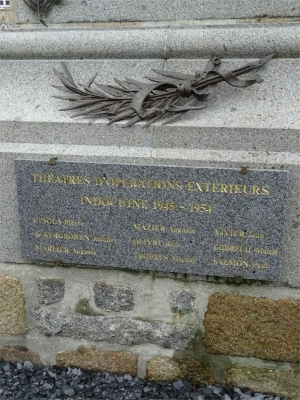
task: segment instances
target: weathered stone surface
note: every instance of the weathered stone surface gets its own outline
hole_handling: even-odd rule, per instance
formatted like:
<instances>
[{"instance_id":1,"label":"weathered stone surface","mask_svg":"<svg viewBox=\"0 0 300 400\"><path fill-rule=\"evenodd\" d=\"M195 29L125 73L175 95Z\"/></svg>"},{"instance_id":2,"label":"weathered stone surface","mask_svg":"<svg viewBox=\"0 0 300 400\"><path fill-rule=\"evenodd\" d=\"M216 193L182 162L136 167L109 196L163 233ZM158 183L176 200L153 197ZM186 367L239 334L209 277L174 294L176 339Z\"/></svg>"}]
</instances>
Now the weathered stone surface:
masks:
<instances>
[{"instance_id":1,"label":"weathered stone surface","mask_svg":"<svg viewBox=\"0 0 300 400\"><path fill-rule=\"evenodd\" d=\"M68 29L51 28L51 35L45 30L27 30L23 29L6 32L0 43L1 60L12 59L18 67L18 60L69 59L78 60L79 53L86 64L88 59L102 59L100 78L109 59L113 59L112 76L124 77L116 69L119 63L128 68L130 59L147 59L151 62L155 61L161 63L166 59L166 64L188 60L185 65L192 65L193 61L201 65L204 58L211 58L212 52L223 58L238 58L258 57L276 51L279 56L286 58L299 53L300 46L298 38L300 29L299 24L258 24L216 25L211 29L205 27L182 27L170 26L168 21L168 29L160 27L142 28L134 27L118 28ZM293 81L292 76L286 75L284 84L288 85L287 91L278 91L278 87L268 87L268 93L272 93L271 98L276 104L281 94L283 102L291 90L296 93L297 89L289 86L289 82ZM247 125L240 124L240 130L250 126L259 120L263 126L271 127L263 117L266 111L257 116L254 111L262 106L256 97L257 102L250 110L252 119L247 121ZM277 60L280 64L284 63L285 68L292 64L296 74L297 58L286 60ZM283 115L284 108L279 107L277 114L273 116L272 127L276 127L278 117ZM274 74L266 74L266 79L277 80L280 75L280 68ZM240 120L232 116L231 120L223 119L223 127L230 125ZM14 84L26 85L25 75ZM297 108L289 110L293 117L297 112ZM44 118L54 118L49 109L49 113ZM90 75L90 67L86 71L82 70L82 75L86 73ZM290 100L292 104L297 101L299 94L295 98ZM285 116L288 123L292 123L290 116ZM41 86L37 92L45 90L41 81ZM214 112L214 117L220 123L218 116ZM55 123L60 116L55 115ZM25 86L24 101L27 94ZM219 126L211 123L207 126ZM43 70L41 63L38 69ZM227 43L224 49L224 39ZM15 93L8 93L12 97ZM30 121L37 121L36 117ZM41 110L36 110L37 115ZM240 98L236 96L238 103ZM191 128L184 124L187 129Z\"/></svg>"},{"instance_id":2,"label":"weathered stone surface","mask_svg":"<svg viewBox=\"0 0 300 400\"><path fill-rule=\"evenodd\" d=\"M138 356L128 352L103 351L92 348L90 349L81 349L73 351L66 351L58 353L56 357L57 363L60 366L66 367L71 366L88 370L99 371L105 371L114 373L120 375L128 373L136 377L137 373L137 366Z\"/></svg>"},{"instance_id":3,"label":"weathered stone surface","mask_svg":"<svg viewBox=\"0 0 300 400\"><path fill-rule=\"evenodd\" d=\"M4 334L13 335L20 335L26 333L28 330L27 321L26 304L22 284L18 281L10 276L6 276L2 275L0 278L0 333Z\"/></svg>"},{"instance_id":4,"label":"weathered stone surface","mask_svg":"<svg viewBox=\"0 0 300 400\"><path fill-rule=\"evenodd\" d=\"M75 314L68 312L58 312L55 310L39 309L36 313L36 323L45 335L55 335L59 336L81 338L98 341L105 341L111 343L116 343L124 345L155 344L167 348L178 349L186 349L192 338L194 333L194 328L190 326L177 325L160 322L152 322L137 320L129 318L94 316L90 316Z\"/></svg>"},{"instance_id":5,"label":"weathered stone surface","mask_svg":"<svg viewBox=\"0 0 300 400\"><path fill-rule=\"evenodd\" d=\"M234 294L216 293L210 296L207 313L204 320L205 330L205 335L203 343L209 353L218 354L225 354L239 356L252 356L270 360L296 362L300 362L300 301L289 299L272 300L267 298L256 298Z\"/></svg>"},{"instance_id":6,"label":"weathered stone surface","mask_svg":"<svg viewBox=\"0 0 300 400\"><path fill-rule=\"evenodd\" d=\"M146 378L151 381L162 381L173 382L179 379L185 379L192 383L200 383L205 385L214 383L214 379L212 371L209 366L198 362L194 360L176 359L158 356L148 361L147 365L146 374Z\"/></svg>"},{"instance_id":7,"label":"weathered stone surface","mask_svg":"<svg viewBox=\"0 0 300 400\"><path fill-rule=\"evenodd\" d=\"M0 347L0 358L4 359L5 361L13 363L16 362L21 362L30 361L35 364L40 365L42 365L41 359L39 354L35 352L26 349L15 347Z\"/></svg>"},{"instance_id":8,"label":"weathered stone surface","mask_svg":"<svg viewBox=\"0 0 300 400\"><path fill-rule=\"evenodd\" d=\"M300 16L300 8L298 2L293 0L286 0L283 2L279 0L267 1L252 0L251 2L238 0L234 0L221 2L217 0L202 0L197 2L195 7L195 2L191 0L185 0L184 2L177 0L173 1L171 8L168 0L155 0L151 1L145 0L118 0L113 2L108 0L89 0L88 3L71 0L65 0L58 5L60 6L55 5L48 11L44 18L47 23L54 24L61 23L76 22L147 21L198 20L209 19L228 19L270 17ZM23 1L19 1L17 7L17 22L22 24L27 23L38 23L38 19L31 9Z\"/></svg>"},{"instance_id":9,"label":"weathered stone surface","mask_svg":"<svg viewBox=\"0 0 300 400\"><path fill-rule=\"evenodd\" d=\"M255 392L269 393L284 397L288 397L294 400L300 400L300 372L272 370L257 368L249 368L239 365L234 365L228 370L227 383L242 387L249 387Z\"/></svg>"},{"instance_id":10,"label":"weathered stone surface","mask_svg":"<svg viewBox=\"0 0 300 400\"><path fill-rule=\"evenodd\" d=\"M40 303L46 305L58 302L63 299L65 292L65 283L63 279L53 278L40 278L37 280Z\"/></svg>"},{"instance_id":11,"label":"weathered stone surface","mask_svg":"<svg viewBox=\"0 0 300 400\"><path fill-rule=\"evenodd\" d=\"M182 290L174 290L176 291L172 291L170 295L171 299L171 309L175 312L177 312L181 314L188 314L193 312L194 307L195 293L193 292L189 292Z\"/></svg>"},{"instance_id":12,"label":"weathered stone surface","mask_svg":"<svg viewBox=\"0 0 300 400\"><path fill-rule=\"evenodd\" d=\"M128 287L107 284L105 283L97 283L94 287L94 297L96 306L104 310L121 311L128 311L134 309L134 297L132 288Z\"/></svg>"}]
</instances>

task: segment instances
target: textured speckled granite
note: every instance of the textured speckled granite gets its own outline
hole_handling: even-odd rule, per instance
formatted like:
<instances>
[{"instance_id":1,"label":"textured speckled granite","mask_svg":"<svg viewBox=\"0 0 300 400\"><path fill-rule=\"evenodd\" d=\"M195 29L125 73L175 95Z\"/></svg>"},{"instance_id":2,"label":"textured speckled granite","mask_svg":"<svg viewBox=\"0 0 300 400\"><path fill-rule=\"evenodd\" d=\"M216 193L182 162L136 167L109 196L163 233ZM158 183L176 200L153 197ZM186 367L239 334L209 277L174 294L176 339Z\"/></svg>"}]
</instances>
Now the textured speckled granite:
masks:
<instances>
[{"instance_id":1,"label":"textured speckled granite","mask_svg":"<svg viewBox=\"0 0 300 400\"><path fill-rule=\"evenodd\" d=\"M40 303L44 305L47 305L61 301L64 297L65 293L65 282L63 279L51 278L37 278L38 295Z\"/></svg>"},{"instance_id":2,"label":"textured speckled granite","mask_svg":"<svg viewBox=\"0 0 300 400\"><path fill-rule=\"evenodd\" d=\"M241 174L239 169L171 167L138 165L58 162L55 166L44 161L17 160L16 169L23 257L28 260L117 267L221 276L240 276L251 279L278 280L282 258L282 245L287 176L285 171L250 170L247 174ZM56 182L40 182L38 175L32 174L41 174ZM200 213L198 204L205 204ZM195 182L201 182L200 188ZM211 213L208 205L212 205ZM163 202L162 209L159 202Z\"/></svg>"},{"instance_id":3,"label":"textured speckled granite","mask_svg":"<svg viewBox=\"0 0 300 400\"><path fill-rule=\"evenodd\" d=\"M186 326L178 324L173 324L154 321L146 321L130 318L102 316L91 316L72 313L68 311L59 311L52 309L45 309L41 308L36 310L35 314L36 318L36 325L46 336L58 336L63 337L82 338L88 340L99 341L131 346L145 344L154 344L165 348L169 348L179 350L183 350L188 347L195 334L195 328L192 326Z\"/></svg>"},{"instance_id":4,"label":"textured speckled granite","mask_svg":"<svg viewBox=\"0 0 300 400\"><path fill-rule=\"evenodd\" d=\"M133 289L130 287L108 284L103 282L95 284L94 289L94 300L97 307L103 310L122 311L128 311L134 309L134 296Z\"/></svg>"},{"instance_id":5,"label":"textured speckled granite","mask_svg":"<svg viewBox=\"0 0 300 400\"><path fill-rule=\"evenodd\" d=\"M79 1L73 0L64 0L47 12L44 19L49 23L83 22L140 21L181 20L243 18L299 16L300 12L299 4L294 0L286 0L282 2L281 0L266 1L254 0L250 2L246 0L233 0L229 1L209 0L203 0L195 2L191 0L179 1L173 1L171 6L169 0L152 0L151 2L147 0L100 0ZM21 1L19 1L17 11L17 23L36 23L37 19L32 11Z\"/></svg>"}]
</instances>

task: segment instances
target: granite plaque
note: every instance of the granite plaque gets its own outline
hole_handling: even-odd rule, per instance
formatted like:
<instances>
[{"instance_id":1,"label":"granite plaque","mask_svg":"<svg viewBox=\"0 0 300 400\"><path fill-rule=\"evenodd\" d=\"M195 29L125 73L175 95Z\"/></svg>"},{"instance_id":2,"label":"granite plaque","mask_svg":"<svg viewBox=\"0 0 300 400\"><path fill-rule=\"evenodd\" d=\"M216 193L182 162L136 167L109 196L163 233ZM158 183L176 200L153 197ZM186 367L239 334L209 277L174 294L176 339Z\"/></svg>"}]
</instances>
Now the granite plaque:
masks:
<instances>
[{"instance_id":1,"label":"granite plaque","mask_svg":"<svg viewBox=\"0 0 300 400\"><path fill-rule=\"evenodd\" d=\"M23 257L32 261L60 262L68 264L126 268L218 276L239 277L264 280L278 280L283 258L283 233L288 173L281 170L252 170L244 171L239 169L150 166L69 162L61 162L51 165L46 161L16 160L16 170Z\"/></svg>"}]
</instances>

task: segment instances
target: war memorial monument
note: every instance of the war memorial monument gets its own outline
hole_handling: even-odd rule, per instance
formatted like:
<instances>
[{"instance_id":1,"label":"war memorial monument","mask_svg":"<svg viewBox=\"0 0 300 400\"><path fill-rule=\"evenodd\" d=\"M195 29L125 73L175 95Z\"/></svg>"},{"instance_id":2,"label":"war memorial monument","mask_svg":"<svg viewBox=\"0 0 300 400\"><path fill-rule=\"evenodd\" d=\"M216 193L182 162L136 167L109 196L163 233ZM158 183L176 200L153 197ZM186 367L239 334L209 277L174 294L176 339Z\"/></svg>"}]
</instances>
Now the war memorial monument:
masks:
<instances>
[{"instance_id":1,"label":"war memorial monument","mask_svg":"<svg viewBox=\"0 0 300 400\"><path fill-rule=\"evenodd\" d=\"M0 340L0 358L11 362L28 360L40 365L55 365L124 374L155 381L173 382L179 379L207 385L216 383L233 385L297 400L300 396L300 71L300 4L296 1L183 1L87 1L63 0L58 2L13 0L2 2L4 16L0 36Z\"/></svg>"}]
</instances>

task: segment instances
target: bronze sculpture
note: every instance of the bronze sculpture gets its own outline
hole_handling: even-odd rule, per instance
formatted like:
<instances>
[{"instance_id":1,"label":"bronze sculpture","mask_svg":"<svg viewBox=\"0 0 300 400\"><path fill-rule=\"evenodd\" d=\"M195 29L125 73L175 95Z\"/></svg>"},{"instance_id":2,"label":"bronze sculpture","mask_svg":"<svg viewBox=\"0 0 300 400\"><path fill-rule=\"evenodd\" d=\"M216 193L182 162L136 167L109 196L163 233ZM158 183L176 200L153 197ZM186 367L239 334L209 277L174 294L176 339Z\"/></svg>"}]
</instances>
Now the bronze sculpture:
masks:
<instances>
[{"instance_id":1,"label":"bronze sculpture","mask_svg":"<svg viewBox=\"0 0 300 400\"><path fill-rule=\"evenodd\" d=\"M105 116L110 120L109 124L126 119L130 119L123 127L132 125L138 121L147 120L147 126L163 117L169 117L163 121L163 125L174 121L189 111L207 107L205 103L215 96L217 84L224 81L235 87L244 88L263 81L258 79L241 80L237 77L259 68L275 56L274 53L259 60L232 71L220 69L221 59L216 57L209 60L203 72L196 71L194 75L153 69L159 76L155 77L144 77L152 82L151 84L141 82L128 78L124 80L114 79L119 86L99 84L95 82L97 73L85 85L75 82L66 65L62 63L64 73L54 69L55 74L60 80L63 86L52 85L67 94L53 96L60 99L72 101L72 105L60 111L79 110L71 117L83 116L95 119Z\"/></svg>"}]
</instances>

